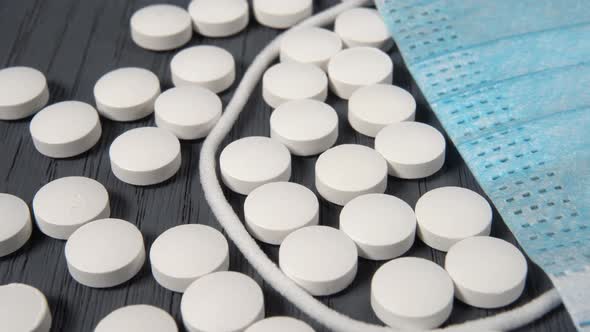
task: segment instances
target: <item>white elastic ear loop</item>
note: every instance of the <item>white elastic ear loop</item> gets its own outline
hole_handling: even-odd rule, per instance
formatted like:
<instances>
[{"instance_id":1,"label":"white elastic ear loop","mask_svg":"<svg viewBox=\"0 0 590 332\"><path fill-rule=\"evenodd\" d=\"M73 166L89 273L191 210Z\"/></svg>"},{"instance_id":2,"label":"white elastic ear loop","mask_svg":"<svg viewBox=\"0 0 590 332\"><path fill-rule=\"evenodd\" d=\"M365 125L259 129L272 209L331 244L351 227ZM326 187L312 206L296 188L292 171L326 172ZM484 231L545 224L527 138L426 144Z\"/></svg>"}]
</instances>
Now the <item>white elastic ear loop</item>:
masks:
<instances>
[{"instance_id":1,"label":"white elastic ear loop","mask_svg":"<svg viewBox=\"0 0 590 332\"><path fill-rule=\"evenodd\" d=\"M231 129L267 67L278 57L281 35L276 38L259 53L245 73L219 121L209 134L203 143L200 155L200 178L205 197L218 221L243 255L263 278L275 289L306 314L331 330L349 332L393 331L392 328L371 324L353 319L330 308L314 298L288 278L265 254L249 234L225 197L216 174L216 152L223 139ZM489 330L507 330L520 327L540 317L560 304L560 298L555 290L551 290L523 306L494 316L468 322L460 325L447 327L444 331ZM295 27L323 26L332 23L337 15L345 10L363 5L368 0L349 0L310 17Z\"/></svg>"}]
</instances>

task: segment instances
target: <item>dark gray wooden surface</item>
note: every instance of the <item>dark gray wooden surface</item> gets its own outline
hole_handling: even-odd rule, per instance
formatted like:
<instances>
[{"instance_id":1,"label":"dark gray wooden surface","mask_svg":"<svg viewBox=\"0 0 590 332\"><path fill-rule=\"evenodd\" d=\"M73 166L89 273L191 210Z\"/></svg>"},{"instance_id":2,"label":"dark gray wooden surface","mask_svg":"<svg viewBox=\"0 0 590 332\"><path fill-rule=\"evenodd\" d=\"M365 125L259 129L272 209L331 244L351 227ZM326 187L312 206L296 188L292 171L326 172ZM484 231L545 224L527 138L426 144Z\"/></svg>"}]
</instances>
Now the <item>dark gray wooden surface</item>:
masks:
<instances>
[{"instance_id":1,"label":"dark gray wooden surface","mask_svg":"<svg viewBox=\"0 0 590 332\"><path fill-rule=\"evenodd\" d=\"M119 67L136 66L152 69L161 79L163 90L171 87L169 62L174 52L151 52L138 48L130 39L128 21L133 11L155 1L147 0L0 0L0 67L19 65L32 66L44 72L50 81L51 103L67 100L79 100L94 104L92 89L97 79L106 72ZM153 116L133 123L118 123L102 119L103 134L97 146L81 156L60 160L44 157L35 150L28 129L30 119L12 122L0 122L0 191L17 195L30 204L36 191L47 182L63 176L80 175L98 179L110 192L112 216L125 219L137 225L144 235L147 250L158 235L172 226L187 223L201 223L219 227L204 199L198 176L200 141L182 142L182 167L177 175L165 183L145 188L135 187L118 181L110 171L108 148L115 137L130 128L154 125ZM91 331L100 319L113 310L125 305L143 303L156 305L170 312L181 326L179 307L181 296L158 286L151 275L148 261L137 277L121 286L104 290L91 289L78 284L68 275L64 254L64 242L46 237L35 228L31 239L25 247L13 254L0 259L0 284L19 282L30 284L42 290L47 297L53 314L53 331ZM403 199L413 206L420 195L428 190L445 185L458 185L481 191L455 149L450 145L444 169L428 179L417 181L404 181L390 178L387 192ZM378 323L369 305L369 288L371 276L381 263L359 259L359 272L352 286L338 294L320 299L326 304L357 319ZM189 45L206 44L219 45L232 53L237 61L238 81L258 51L278 32L260 26L252 19L247 30L232 38L210 39L195 36ZM227 141L250 135L268 135L270 108L263 103L259 85ZM231 270L240 271L254 277L265 290L266 316L289 315L309 320L262 280L231 243ZM438 126L435 118L424 102L405 68L398 52L391 52L395 65L394 83L411 91L419 100L417 119ZM574 331L566 311L561 307L522 331ZM372 140L355 133L346 122L346 103L331 95L327 100L340 114L340 136L337 144L353 142L372 146ZM522 304L551 287L547 277L536 267L531 265L525 293L516 305ZM294 158L292 180L313 189L313 169L316 158ZM496 313L498 311L473 309L457 301L449 323L455 323ZM408 255L428 258L442 265L444 254L430 249L418 240ZM321 224L336 226L340 208L321 201ZM496 212L492 235L514 241ZM227 192L227 196L237 212L242 215L243 196ZM276 263L278 248L264 244L263 249ZM316 1L316 12L337 1ZM231 89L221 96L226 104L232 93ZM186 7L187 0L167 1ZM312 322L319 331L326 330Z\"/></svg>"}]
</instances>

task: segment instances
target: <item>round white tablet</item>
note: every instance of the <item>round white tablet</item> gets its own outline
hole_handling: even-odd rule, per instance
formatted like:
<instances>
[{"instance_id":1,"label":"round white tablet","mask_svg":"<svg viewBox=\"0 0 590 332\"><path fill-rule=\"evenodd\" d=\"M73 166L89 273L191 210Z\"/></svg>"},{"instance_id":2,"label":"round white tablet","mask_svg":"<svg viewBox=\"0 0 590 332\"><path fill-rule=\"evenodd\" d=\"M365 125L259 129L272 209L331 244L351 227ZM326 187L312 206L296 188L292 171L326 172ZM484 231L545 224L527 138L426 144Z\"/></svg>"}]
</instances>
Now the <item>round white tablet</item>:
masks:
<instances>
[{"instance_id":1,"label":"round white tablet","mask_svg":"<svg viewBox=\"0 0 590 332\"><path fill-rule=\"evenodd\" d=\"M163 129L155 127L142 127L129 130L116 138L110 146L109 153L112 171L117 178L124 182L135 185L150 185L162 182L172 177L180 168L181 160L180 144L176 136Z\"/></svg>"},{"instance_id":2,"label":"round white tablet","mask_svg":"<svg viewBox=\"0 0 590 332\"><path fill-rule=\"evenodd\" d=\"M279 264L282 271L297 284L314 296L321 296L334 294L342 290L352 283L357 273L357 263L358 257L356 245L343 231L327 226L308 226L293 232L284 239L279 250Z\"/></svg>"},{"instance_id":3,"label":"round white tablet","mask_svg":"<svg viewBox=\"0 0 590 332\"><path fill-rule=\"evenodd\" d=\"M348 235L357 245L359 256L367 259L380 260L392 259L400 256L410 249L414 242L416 227L416 217L411 207L404 201L394 196L383 194L368 194L354 198L345 205L340 214L340 229Z\"/></svg>"},{"instance_id":4,"label":"round white tablet","mask_svg":"<svg viewBox=\"0 0 590 332\"><path fill-rule=\"evenodd\" d=\"M381 50L370 47L356 47L343 50L332 57L328 64L328 72L330 80L330 87L335 94L341 98L348 99L359 87L381 83L391 84L393 76L393 63L389 56Z\"/></svg>"},{"instance_id":5,"label":"round white tablet","mask_svg":"<svg viewBox=\"0 0 590 332\"><path fill-rule=\"evenodd\" d=\"M110 209L108 192L102 184L90 178L78 176L71 176L57 179L46 184L35 194L32 205L36 221L39 228L44 234L57 239L67 239L76 229L89 222L94 220L108 218L110 215Z\"/></svg>"},{"instance_id":6,"label":"round white tablet","mask_svg":"<svg viewBox=\"0 0 590 332\"><path fill-rule=\"evenodd\" d=\"M189 5L188 9L193 21L195 31L207 37L224 37L236 34L244 29L248 25L249 19L249 8L247 0L193 0Z\"/></svg>"},{"instance_id":7,"label":"round white tablet","mask_svg":"<svg viewBox=\"0 0 590 332\"><path fill-rule=\"evenodd\" d=\"M245 224L251 235L262 242L279 245L287 235L300 228L312 225L317 225L319 220L319 203L314 193L307 188L297 183L285 182L273 182L261 186L252 191L247 197L244 204L244 212Z\"/></svg>"},{"instance_id":8,"label":"round white tablet","mask_svg":"<svg viewBox=\"0 0 590 332\"><path fill-rule=\"evenodd\" d=\"M88 287L103 288L115 286L126 282L138 273L145 260L145 250L142 235L135 225L120 219L99 219L86 224L77 229L67 240L65 248L65 255L69 272L76 281Z\"/></svg>"},{"instance_id":9,"label":"round white tablet","mask_svg":"<svg viewBox=\"0 0 590 332\"><path fill-rule=\"evenodd\" d=\"M254 16L259 23L265 26L278 29L284 29L293 26L311 15L313 10L313 5L312 0L253 0Z\"/></svg>"},{"instance_id":10,"label":"round white tablet","mask_svg":"<svg viewBox=\"0 0 590 332\"><path fill-rule=\"evenodd\" d=\"M215 93L222 92L231 86L235 79L235 62L233 56L228 51L216 46L204 45L200 45L184 49L175 55L172 59L170 65L171 69L172 81L175 86L190 85L197 85L208 89Z\"/></svg>"},{"instance_id":11,"label":"round white tablet","mask_svg":"<svg viewBox=\"0 0 590 332\"><path fill-rule=\"evenodd\" d=\"M49 332L51 327L52 319L50 310L44 294L34 287L25 284L14 283L0 286L0 322L2 322L2 330L7 331L20 331Z\"/></svg>"},{"instance_id":12,"label":"round white tablet","mask_svg":"<svg viewBox=\"0 0 590 332\"><path fill-rule=\"evenodd\" d=\"M326 29L314 27L306 27L287 32L285 36L281 38L280 55L280 62L293 62L316 65L323 70L327 70L327 65L330 58L342 49L342 42L338 36L333 32Z\"/></svg>"},{"instance_id":13,"label":"round white tablet","mask_svg":"<svg viewBox=\"0 0 590 332\"><path fill-rule=\"evenodd\" d=\"M290 62L285 63L278 63L269 68L264 74L262 80L263 98L267 104L274 108L278 107L283 103L291 100L308 99L313 99L321 101L325 101L327 97L328 85L328 80L325 73L319 67L309 64L305 64Z\"/></svg>"},{"instance_id":14,"label":"round white tablet","mask_svg":"<svg viewBox=\"0 0 590 332\"><path fill-rule=\"evenodd\" d=\"M209 90L198 86L182 86L172 88L164 92L156 99L155 106L155 122L158 127L168 130L179 138L189 140L201 138L206 136L217 122L221 115L222 111L222 104L220 98L215 94Z\"/></svg>"},{"instance_id":15,"label":"round white tablet","mask_svg":"<svg viewBox=\"0 0 590 332\"><path fill-rule=\"evenodd\" d=\"M381 266L375 273L371 282L371 305L378 318L388 325L394 327L404 327L410 329L429 329L438 327L448 318L452 310L454 289L452 280L444 269L429 260L411 257L403 257L391 261Z\"/></svg>"},{"instance_id":16,"label":"round white tablet","mask_svg":"<svg viewBox=\"0 0 590 332\"><path fill-rule=\"evenodd\" d=\"M389 174L396 177L406 179L412 179L423 178L432 175L443 167L445 159L446 144L443 135L436 129L428 125L417 122L397 122L389 125L380 130L376 136L374 144L377 151L387 160Z\"/></svg>"},{"instance_id":17,"label":"round white tablet","mask_svg":"<svg viewBox=\"0 0 590 332\"><path fill-rule=\"evenodd\" d=\"M139 46L146 49L157 51L169 50L177 48L187 43L192 38L192 22L189 13L184 9L177 6L166 4L156 4L147 6L138 10L132 15L130 23L132 40Z\"/></svg>"},{"instance_id":18,"label":"round white tablet","mask_svg":"<svg viewBox=\"0 0 590 332\"><path fill-rule=\"evenodd\" d=\"M49 99L49 92L45 76L39 71L35 69L27 67L9 67L0 70L0 120L15 120L25 118L38 111L46 105Z\"/></svg>"},{"instance_id":19,"label":"round white tablet","mask_svg":"<svg viewBox=\"0 0 590 332\"><path fill-rule=\"evenodd\" d=\"M448 251L451 246L457 242L466 238L481 235L486 236L490 234L492 218L492 210L485 198L471 190L459 187L448 186L434 189L421 196L416 204L415 210L418 227L418 235L424 243L433 248L443 251Z\"/></svg>"},{"instance_id":20,"label":"round white tablet","mask_svg":"<svg viewBox=\"0 0 590 332\"><path fill-rule=\"evenodd\" d=\"M353 129L360 133L371 137L375 137L379 131L388 125L404 121L414 121L416 109L416 102L413 96L405 90L397 86L385 84L377 84L359 88L353 93L348 102L348 120Z\"/></svg>"},{"instance_id":21,"label":"round white tablet","mask_svg":"<svg viewBox=\"0 0 590 332\"><path fill-rule=\"evenodd\" d=\"M97 82L94 87L94 95L98 111L102 116L115 121L134 121L145 117L149 115L153 112L155 100L160 93L160 84L157 76L147 69L131 67L127 67L114 70L102 76Z\"/></svg>"},{"instance_id":22,"label":"round white tablet","mask_svg":"<svg viewBox=\"0 0 590 332\"><path fill-rule=\"evenodd\" d=\"M450 248L445 259L445 268L453 280L456 289L455 296L463 302L476 307L489 309L501 307L510 304L520 297L524 289L527 272L527 263L525 257L515 246L504 240L485 236L478 236L465 239L457 243Z\"/></svg>"},{"instance_id":23,"label":"round white tablet","mask_svg":"<svg viewBox=\"0 0 590 332\"><path fill-rule=\"evenodd\" d=\"M239 331L243 331L249 326L264 317L264 297L260 286L250 277L242 273L224 271L213 273L198 279L189 286L183 295L181 301L181 312L184 325L189 332Z\"/></svg>"},{"instance_id":24,"label":"round white tablet","mask_svg":"<svg viewBox=\"0 0 590 332\"><path fill-rule=\"evenodd\" d=\"M353 144L343 144L330 149L320 155L316 162L315 169L315 183L319 194L328 201L340 205L344 205L355 197L365 194L372 193L384 193L387 185L387 163L376 151L365 146Z\"/></svg>"},{"instance_id":25,"label":"round white tablet","mask_svg":"<svg viewBox=\"0 0 590 332\"><path fill-rule=\"evenodd\" d=\"M352 47L365 46L379 48L385 51L389 50L393 45L393 41L386 26L377 10L369 8L353 8L341 13L336 19L334 23L334 30L343 41L347 47Z\"/></svg>"},{"instance_id":26,"label":"round white tablet","mask_svg":"<svg viewBox=\"0 0 590 332\"><path fill-rule=\"evenodd\" d=\"M303 99L286 102L282 104L274 110L270 118L270 126L271 138L276 139L285 145L293 155L306 156L315 155L325 151L334 145L338 137L338 116L335 110L329 105L323 102L311 99Z\"/></svg>"},{"instance_id":27,"label":"round white tablet","mask_svg":"<svg viewBox=\"0 0 590 332\"><path fill-rule=\"evenodd\" d=\"M276 316L261 320L252 325L244 331L247 332L274 332L278 331L285 332L314 332L313 328L303 321L291 317L285 316Z\"/></svg>"},{"instance_id":28,"label":"round white tablet","mask_svg":"<svg viewBox=\"0 0 590 332\"><path fill-rule=\"evenodd\" d=\"M32 230L32 224L29 209L26 203L21 199L10 194L0 193L0 215L2 215L2 219L0 221L0 257L2 257L12 253L22 247L29 240Z\"/></svg>"},{"instance_id":29,"label":"round white tablet","mask_svg":"<svg viewBox=\"0 0 590 332\"><path fill-rule=\"evenodd\" d=\"M220 155L219 165L223 182L230 189L235 192L246 195L256 188L266 183L281 181L288 181L291 175L291 157L288 149L279 142L268 137L254 136L239 139L231 143L224 148Z\"/></svg>"},{"instance_id":30,"label":"round white tablet","mask_svg":"<svg viewBox=\"0 0 590 332\"><path fill-rule=\"evenodd\" d=\"M30 124L30 130L34 145L39 152L46 156L56 158L65 158L75 156L88 150L94 146L100 138L102 131L99 116L96 110L91 105L77 101L64 101L48 106L35 115Z\"/></svg>"},{"instance_id":31,"label":"round white tablet","mask_svg":"<svg viewBox=\"0 0 590 332\"><path fill-rule=\"evenodd\" d=\"M165 311L159 308L149 305L141 305L131 305L120 308L110 313L101 320L95 328L94 332L115 332L119 331L134 332L177 332L178 330L175 320Z\"/></svg>"},{"instance_id":32,"label":"round white tablet","mask_svg":"<svg viewBox=\"0 0 590 332\"><path fill-rule=\"evenodd\" d=\"M209 226L196 224L187 224L170 228L159 236L154 242L150 250L150 258L153 275L157 282L164 287L175 292L183 292L195 280L205 275L213 272L227 270L229 266L229 247L226 239L219 231Z\"/></svg>"}]
</instances>

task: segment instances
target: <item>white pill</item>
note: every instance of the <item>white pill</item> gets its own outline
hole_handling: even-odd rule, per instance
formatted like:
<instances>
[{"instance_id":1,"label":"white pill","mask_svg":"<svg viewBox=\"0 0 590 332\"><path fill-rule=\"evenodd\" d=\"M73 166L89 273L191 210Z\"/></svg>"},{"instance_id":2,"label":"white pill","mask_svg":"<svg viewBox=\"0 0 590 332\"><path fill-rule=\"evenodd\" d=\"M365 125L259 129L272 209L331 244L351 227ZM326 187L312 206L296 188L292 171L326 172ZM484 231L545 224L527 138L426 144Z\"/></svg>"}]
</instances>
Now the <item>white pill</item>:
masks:
<instances>
[{"instance_id":1,"label":"white pill","mask_svg":"<svg viewBox=\"0 0 590 332\"><path fill-rule=\"evenodd\" d=\"M313 4L312 0L253 0L254 16L259 23L265 26L278 29L284 29L295 25L312 14L313 8Z\"/></svg>"},{"instance_id":2,"label":"white pill","mask_svg":"<svg viewBox=\"0 0 590 332\"><path fill-rule=\"evenodd\" d=\"M0 286L0 320L3 331L16 331L49 332L51 327L52 321L51 313L45 296L38 289L25 284L14 283Z\"/></svg>"},{"instance_id":3,"label":"white pill","mask_svg":"<svg viewBox=\"0 0 590 332\"><path fill-rule=\"evenodd\" d=\"M110 209L108 192L102 184L90 178L77 176L70 176L57 179L46 184L35 194L32 205L36 221L39 228L44 234L57 239L67 239L76 229L89 222L94 220L108 218L110 215Z\"/></svg>"},{"instance_id":4,"label":"white pill","mask_svg":"<svg viewBox=\"0 0 590 332\"><path fill-rule=\"evenodd\" d=\"M305 64L290 62L285 63L279 63L271 67L264 73L262 82L263 98L267 104L274 108L276 108L286 101L304 99L313 99L321 101L325 101L327 97L328 85L328 80L325 73L316 66L309 64Z\"/></svg>"},{"instance_id":5,"label":"white pill","mask_svg":"<svg viewBox=\"0 0 590 332\"><path fill-rule=\"evenodd\" d=\"M331 58L328 64L328 72L330 80L330 87L337 96L344 99L348 99L359 88L365 86L381 83L391 84L393 76L393 63L389 56L381 50L370 47L355 47L348 49L342 50Z\"/></svg>"},{"instance_id":6,"label":"white pill","mask_svg":"<svg viewBox=\"0 0 590 332\"><path fill-rule=\"evenodd\" d=\"M183 292L196 279L213 272L227 270L229 266L229 248L226 238L218 231L210 226L195 224L187 224L170 228L159 236L154 242L150 250L150 257L152 272L157 282L163 287L176 292Z\"/></svg>"},{"instance_id":7,"label":"white pill","mask_svg":"<svg viewBox=\"0 0 590 332\"><path fill-rule=\"evenodd\" d=\"M285 332L314 332L313 328L303 321L291 317L285 316L276 316L261 320L252 325L244 331L247 332L274 332L278 331Z\"/></svg>"},{"instance_id":8,"label":"white pill","mask_svg":"<svg viewBox=\"0 0 590 332\"><path fill-rule=\"evenodd\" d=\"M282 243L279 250L279 264L282 271L297 284L314 296L321 296L335 294L350 285L356 276L358 255L355 243L342 231L326 226L310 226L299 229L287 236Z\"/></svg>"},{"instance_id":9,"label":"white pill","mask_svg":"<svg viewBox=\"0 0 590 332\"><path fill-rule=\"evenodd\" d=\"M378 260L392 259L400 256L410 249L414 242L416 227L416 218L413 210L406 202L394 196L383 194L368 194L354 198L345 205L340 214L340 229L350 237L357 245L359 256L367 259Z\"/></svg>"},{"instance_id":10,"label":"white pill","mask_svg":"<svg viewBox=\"0 0 590 332\"><path fill-rule=\"evenodd\" d=\"M198 86L183 86L172 88L162 93L155 101L155 122L158 127L168 130L179 138L189 140L201 138L206 136L217 122L221 115L222 111L222 104L220 98L215 94L209 90Z\"/></svg>"},{"instance_id":11,"label":"white pill","mask_svg":"<svg viewBox=\"0 0 590 332\"><path fill-rule=\"evenodd\" d=\"M244 204L244 214L246 227L252 236L261 241L266 243L278 245L283 241L286 236L300 228L312 225L317 225L319 218L319 203L314 193L307 188L299 184L287 182L273 182L261 186L252 191L247 197Z\"/></svg>"},{"instance_id":12,"label":"white pill","mask_svg":"<svg viewBox=\"0 0 590 332\"><path fill-rule=\"evenodd\" d=\"M181 312L184 325L189 332L241 331L245 330L249 326L264 317L264 297L260 286L250 277L242 273L224 271L213 273L198 279L189 286L183 295L181 301Z\"/></svg>"},{"instance_id":13,"label":"white pill","mask_svg":"<svg viewBox=\"0 0 590 332\"><path fill-rule=\"evenodd\" d=\"M134 121L145 117L153 113L155 100L160 93L160 84L157 76L147 69L131 67L127 67L114 70L102 76L97 82L94 87L94 95L98 111L102 116L115 121Z\"/></svg>"},{"instance_id":14,"label":"white pill","mask_svg":"<svg viewBox=\"0 0 590 332\"><path fill-rule=\"evenodd\" d=\"M116 138L111 145L109 151L111 166L114 175L119 179L124 182L135 185L150 185L162 182L172 177L180 169L181 159L180 144L176 136L163 129L154 127L143 127L129 130Z\"/></svg>"},{"instance_id":15,"label":"white pill","mask_svg":"<svg viewBox=\"0 0 590 332\"><path fill-rule=\"evenodd\" d=\"M175 55L172 59L170 65L171 69L172 81L175 86L190 85L197 85L208 89L215 93L222 92L231 86L235 79L235 62L233 56L228 51L216 46L204 45L200 45L184 49Z\"/></svg>"},{"instance_id":16,"label":"white pill","mask_svg":"<svg viewBox=\"0 0 590 332\"><path fill-rule=\"evenodd\" d=\"M288 149L279 142L268 137L254 136L250 136L234 141L224 148L220 155L220 159L219 163L222 179L225 185L235 192L246 195L256 188L269 182L288 181L291 175L291 157Z\"/></svg>"},{"instance_id":17,"label":"white pill","mask_svg":"<svg viewBox=\"0 0 590 332\"><path fill-rule=\"evenodd\" d=\"M156 51L171 50L180 47L188 42L192 36L192 22L191 17L185 9L177 6L166 4L158 4L154 5L150 5L140 9L133 14L130 21L132 40L139 46L146 49Z\"/></svg>"},{"instance_id":18,"label":"white pill","mask_svg":"<svg viewBox=\"0 0 590 332\"><path fill-rule=\"evenodd\" d=\"M65 248L65 255L69 272L74 279L81 284L89 287L100 288L112 287L126 282L138 273L145 260L145 250L142 235L135 225L120 219L100 219L88 223L80 227L68 238Z\"/></svg>"},{"instance_id":19,"label":"white pill","mask_svg":"<svg viewBox=\"0 0 590 332\"><path fill-rule=\"evenodd\" d=\"M369 8L353 8L341 13L336 19L334 23L334 30L343 41L347 47L352 47L365 46L378 48L387 51L393 46L393 41L386 26L377 10Z\"/></svg>"},{"instance_id":20,"label":"white pill","mask_svg":"<svg viewBox=\"0 0 590 332\"><path fill-rule=\"evenodd\" d=\"M49 99L49 92L45 76L39 71L33 68L25 67L9 67L0 70L0 120L15 120L27 117L38 111L46 105Z\"/></svg>"},{"instance_id":21,"label":"white pill","mask_svg":"<svg viewBox=\"0 0 590 332\"><path fill-rule=\"evenodd\" d=\"M371 137L375 137L379 131L388 125L404 121L414 121L415 117L416 105L414 97L407 91L397 86L385 84L376 84L359 88L351 96L348 102L348 120L353 129L360 133Z\"/></svg>"},{"instance_id":22,"label":"white pill","mask_svg":"<svg viewBox=\"0 0 590 332\"><path fill-rule=\"evenodd\" d=\"M463 302L476 307L489 309L501 307L510 304L519 298L524 289L527 272L527 263L525 257L515 246L504 240L486 236L478 236L465 239L457 243L450 248L445 259L445 266L455 285L455 296Z\"/></svg>"},{"instance_id":23,"label":"white pill","mask_svg":"<svg viewBox=\"0 0 590 332\"><path fill-rule=\"evenodd\" d=\"M193 0L188 7L189 12L192 18L195 31L207 37L224 37L236 34L244 29L248 25L249 19L249 9L248 2L244 0Z\"/></svg>"},{"instance_id":24,"label":"white pill","mask_svg":"<svg viewBox=\"0 0 590 332\"><path fill-rule=\"evenodd\" d=\"M377 317L386 324L393 327L404 327L408 329L429 329L438 327L448 318L452 310L453 302L453 283L447 272L435 263L425 259L410 257L403 257L391 261L381 266L375 273L371 282L371 305Z\"/></svg>"},{"instance_id":25,"label":"white pill","mask_svg":"<svg viewBox=\"0 0 590 332\"><path fill-rule=\"evenodd\" d=\"M177 332L178 328L174 319L165 311L159 308L149 305L143 305L131 305L123 307L113 311L102 319L95 328L94 332L117 332L121 331L130 332Z\"/></svg>"},{"instance_id":26,"label":"white pill","mask_svg":"<svg viewBox=\"0 0 590 332\"><path fill-rule=\"evenodd\" d=\"M486 236L490 234L492 218L492 210L485 198L471 190L459 187L448 186L434 189L421 196L416 204L415 210L418 227L418 235L424 243L433 248L443 251L448 251L451 246L457 242L466 238L481 235Z\"/></svg>"},{"instance_id":27,"label":"white pill","mask_svg":"<svg viewBox=\"0 0 590 332\"><path fill-rule=\"evenodd\" d=\"M338 116L335 110L329 105L323 102L311 99L303 99L286 102L282 104L274 110L270 118L270 126L271 138L278 140L286 146L293 155L306 156L315 155L325 151L334 145L338 137Z\"/></svg>"},{"instance_id":28,"label":"white pill","mask_svg":"<svg viewBox=\"0 0 590 332\"><path fill-rule=\"evenodd\" d=\"M0 220L0 257L2 257L12 253L22 247L29 240L32 230L32 224L29 209L26 203L21 199L10 194L0 193L0 214L2 217Z\"/></svg>"},{"instance_id":29,"label":"white pill","mask_svg":"<svg viewBox=\"0 0 590 332\"><path fill-rule=\"evenodd\" d=\"M443 135L436 129L428 125L417 122L397 122L389 125L380 130L375 138L375 150L379 152L387 161L389 174L396 177L406 179L415 179L427 177L437 172L444 166L446 145Z\"/></svg>"},{"instance_id":30,"label":"white pill","mask_svg":"<svg viewBox=\"0 0 590 332\"><path fill-rule=\"evenodd\" d=\"M102 131L99 116L96 110L91 105L77 101L64 101L48 106L36 114L33 118L30 124L30 130L34 145L39 152L46 156L54 158L65 158L78 155L92 148L99 141Z\"/></svg>"},{"instance_id":31,"label":"white pill","mask_svg":"<svg viewBox=\"0 0 590 332\"><path fill-rule=\"evenodd\" d=\"M372 193L384 193L387 185L387 164L383 158L375 151L365 146L353 144L344 144L332 148L321 154L316 162L315 169L315 183L319 194L325 199L335 204L344 205L355 197L365 194Z\"/></svg>"},{"instance_id":32,"label":"white pill","mask_svg":"<svg viewBox=\"0 0 590 332\"><path fill-rule=\"evenodd\" d=\"M330 58L342 49L342 42L337 34L329 30L315 27L306 27L287 32L285 36L281 38L280 55L280 62L293 62L316 65L326 72L328 62Z\"/></svg>"}]
</instances>

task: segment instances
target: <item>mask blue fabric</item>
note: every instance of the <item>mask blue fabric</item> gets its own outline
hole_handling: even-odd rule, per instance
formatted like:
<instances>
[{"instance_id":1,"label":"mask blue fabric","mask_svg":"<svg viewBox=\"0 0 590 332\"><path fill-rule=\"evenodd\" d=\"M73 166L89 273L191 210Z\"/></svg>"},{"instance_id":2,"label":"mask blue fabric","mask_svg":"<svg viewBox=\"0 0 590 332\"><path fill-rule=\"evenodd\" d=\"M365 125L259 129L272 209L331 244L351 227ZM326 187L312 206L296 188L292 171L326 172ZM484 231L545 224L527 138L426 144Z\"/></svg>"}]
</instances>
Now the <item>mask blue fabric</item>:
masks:
<instances>
[{"instance_id":1,"label":"mask blue fabric","mask_svg":"<svg viewBox=\"0 0 590 332\"><path fill-rule=\"evenodd\" d=\"M491 199L529 257L549 275L558 290L578 330L590 331L590 1L586 0L433 0L379 0L377 4L414 78L435 113L482 187Z\"/></svg>"}]
</instances>

